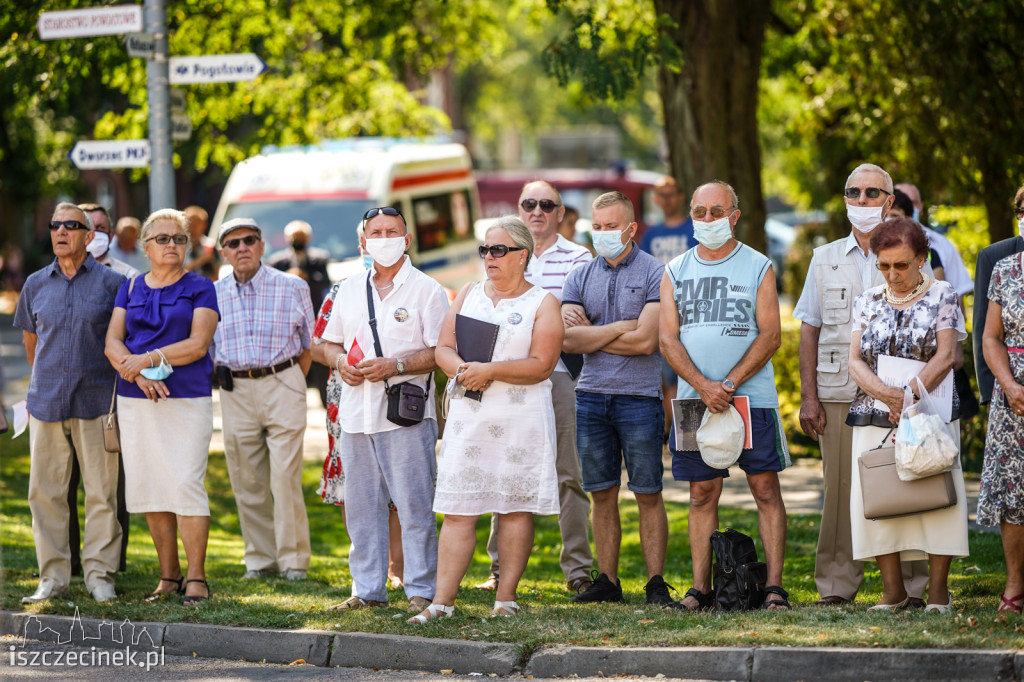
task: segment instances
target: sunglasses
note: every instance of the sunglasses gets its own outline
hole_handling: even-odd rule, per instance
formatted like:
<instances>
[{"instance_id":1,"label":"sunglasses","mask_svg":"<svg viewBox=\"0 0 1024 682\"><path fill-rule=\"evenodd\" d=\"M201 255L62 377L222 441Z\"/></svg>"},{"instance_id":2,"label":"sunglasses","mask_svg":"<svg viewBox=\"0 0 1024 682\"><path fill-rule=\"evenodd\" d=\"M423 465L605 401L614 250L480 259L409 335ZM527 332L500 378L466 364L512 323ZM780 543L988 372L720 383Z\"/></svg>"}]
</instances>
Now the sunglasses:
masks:
<instances>
[{"instance_id":1,"label":"sunglasses","mask_svg":"<svg viewBox=\"0 0 1024 682\"><path fill-rule=\"evenodd\" d=\"M888 196L892 194L891 193L883 189L875 187L868 187L863 190L866 197L870 199L876 199L883 193ZM859 199L861 195L861 188L853 187L849 187L844 190L844 196L850 199Z\"/></svg>"},{"instance_id":2,"label":"sunglasses","mask_svg":"<svg viewBox=\"0 0 1024 682\"><path fill-rule=\"evenodd\" d=\"M68 220L64 221L51 221L49 224L50 231L56 231L63 227L67 230L71 231L76 230L89 230L86 224L76 220Z\"/></svg>"},{"instance_id":3,"label":"sunglasses","mask_svg":"<svg viewBox=\"0 0 1024 682\"><path fill-rule=\"evenodd\" d=\"M365 212L363 218L364 222L380 214L396 217L400 217L405 222L404 216L399 209L388 206L372 208Z\"/></svg>"},{"instance_id":4,"label":"sunglasses","mask_svg":"<svg viewBox=\"0 0 1024 682\"><path fill-rule=\"evenodd\" d=\"M513 251L525 250L524 247L511 247L501 244L486 246L488 245L483 245L479 246L478 251L481 259L485 258L488 253L494 258L503 258L508 252Z\"/></svg>"},{"instance_id":5,"label":"sunglasses","mask_svg":"<svg viewBox=\"0 0 1024 682\"><path fill-rule=\"evenodd\" d=\"M1013 215L1019 219L1024 216L1024 206L1020 207L1018 207L1013 210Z\"/></svg>"},{"instance_id":6,"label":"sunglasses","mask_svg":"<svg viewBox=\"0 0 1024 682\"><path fill-rule=\"evenodd\" d=\"M536 209L538 204L544 213L551 213L556 208L562 206L554 201L549 199L543 199L539 200L530 198L521 201L520 206L527 212L531 212Z\"/></svg>"},{"instance_id":7,"label":"sunglasses","mask_svg":"<svg viewBox=\"0 0 1024 682\"><path fill-rule=\"evenodd\" d=\"M703 220L709 213L713 219L718 220L730 214L734 209L730 207L714 206L710 208L698 205L691 208L690 214L694 219Z\"/></svg>"},{"instance_id":8,"label":"sunglasses","mask_svg":"<svg viewBox=\"0 0 1024 682\"><path fill-rule=\"evenodd\" d=\"M891 264L879 262L876 263L877 269L883 273L888 272L891 268L901 272L908 270L908 269L914 261L904 261L902 262L896 262Z\"/></svg>"},{"instance_id":9,"label":"sunglasses","mask_svg":"<svg viewBox=\"0 0 1024 682\"><path fill-rule=\"evenodd\" d=\"M173 241L174 245L183 245L187 243L188 239L187 235L181 234L169 235L165 234L161 234L149 239L159 245L166 245Z\"/></svg>"},{"instance_id":10,"label":"sunglasses","mask_svg":"<svg viewBox=\"0 0 1024 682\"><path fill-rule=\"evenodd\" d=\"M233 250L236 249L243 243L248 246L252 246L258 243L261 238L257 235L247 235L247 236L239 238L230 239L222 243L222 247Z\"/></svg>"}]
</instances>

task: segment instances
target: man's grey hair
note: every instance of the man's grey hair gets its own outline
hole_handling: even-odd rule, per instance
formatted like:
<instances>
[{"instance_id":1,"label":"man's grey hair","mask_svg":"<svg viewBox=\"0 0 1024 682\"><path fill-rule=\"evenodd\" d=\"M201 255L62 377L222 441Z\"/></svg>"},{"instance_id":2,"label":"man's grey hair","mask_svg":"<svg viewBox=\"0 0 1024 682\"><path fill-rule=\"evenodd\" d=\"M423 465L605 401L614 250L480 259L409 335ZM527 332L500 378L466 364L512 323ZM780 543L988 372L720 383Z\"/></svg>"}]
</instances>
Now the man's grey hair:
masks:
<instances>
[{"instance_id":1,"label":"man's grey hair","mask_svg":"<svg viewBox=\"0 0 1024 682\"><path fill-rule=\"evenodd\" d=\"M527 188L535 185L547 187L555 194L557 203L562 204L563 203L561 194L555 186L549 182L544 180L536 180L525 183L520 192L520 197L523 197L527 192Z\"/></svg>"},{"instance_id":2,"label":"man's grey hair","mask_svg":"<svg viewBox=\"0 0 1024 682\"><path fill-rule=\"evenodd\" d=\"M532 234L529 229L517 215L508 215L499 218L487 228L487 232L493 229L501 229L507 232L510 238L517 247L521 247L527 251L527 258L524 264L528 265L533 254L535 246L534 240Z\"/></svg>"},{"instance_id":3,"label":"man's grey hair","mask_svg":"<svg viewBox=\"0 0 1024 682\"><path fill-rule=\"evenodd\" d=\"M78 205L70 202L61 202L57 204L52 215L55 216L59 212L71 210L78 212L83 218L82 222L86 225L89 231L94 231L94 225L90 215Z\"/></svg>"},{"instance_id":4,"label":"man's grey hair","mask_svg":"<svg viewBox=\"0 0 1024 682\"><path fill-rule=\"evenodd\" d=\"M189 219L184 212L174 209L168 208L158 210L150 214L143 225L140 234L140 239L144 244L149 241L149 237L153 227L156 222L166 220L173 222L177 225L181 233L190 239L186 244L187 249L191 244L191 235L189 229Z\"/></svg>"},{"instance_id":5,"label":"man's grey hair","mask_svg":"<svg viewBox=\"0 0 1024 682\"><path fill-rule=\"evenodd\" d=\"M626 213L627 220L630 224L635 221L635 211L632 201L624 194L618 191L611 191L598 196L594 201L592 205L593 210L603 209L618 204L623 205Z\"/></svg>"},{"instance_id":6,"label":"man's grey hair","mask_svg":"<svg viewBox=\"0 0 1024 682\"><path fill-rule=\"evenodd\" d=\"M730 197L731 208L735 209L739 209L739 202L737 193L731 185L723 181L717 179L699 186L697 187L691 196L690 203L691 210L693 207L693 198L702 187L713 185L717 185L726 189Z\"/></svg>"},{"instance_id":7,"label":"man's grey hair","mask_svg":"<svg viewBox=\"0 0 1024 682\"><path fill-rule=\"evenodd\" d=\"M863 163L856 167L850 174L847 179L845 187L849 187L850 182L853 176L861 172L868 171L879 173L883 176L884 180L882 189L886 190L891 195L894 188L892 179L889 173L879 166L871 163Z\"/></svg>"}]
</instances>

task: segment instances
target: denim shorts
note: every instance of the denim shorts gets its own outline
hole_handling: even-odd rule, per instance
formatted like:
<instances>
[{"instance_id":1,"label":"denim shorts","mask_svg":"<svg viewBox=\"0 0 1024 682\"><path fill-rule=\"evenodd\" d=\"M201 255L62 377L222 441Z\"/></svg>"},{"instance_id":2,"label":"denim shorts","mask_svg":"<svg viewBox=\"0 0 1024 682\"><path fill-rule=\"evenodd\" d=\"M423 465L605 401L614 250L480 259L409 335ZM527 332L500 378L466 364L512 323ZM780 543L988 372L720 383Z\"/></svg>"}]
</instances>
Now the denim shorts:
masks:
<instances>
[{"instance_id":1,"label":"denim shorts","mask_svg":"<svg viewBox=\"0 0 1024 682\"><path fill-rule=\"evenodd\" d=\"M633 493L654 494L661 491L664 468L662 461L664 411L660 397L621 395L576 391L577 445L582 471L582 487L587 493L605 490L621 485L621 472L623 459L629 478L628 487Z\"/></svg>"},{"instance_id":2,"label":"denim shorts","mask_svg":"<svg viewBox=\"0 0 1024 682\"><path fill-rule=\"evenodd\" d=\"M755 475L771 471L779 472L791 465L791 461L786 438L779 412L777 408L751 408L752 449L743 449L737 464L747 475ZM678 481L707 481L730 476L729 470L710 467L703 460L698 450L679 451L674 449L674 432L669 442L672 449L672 471L674 479Z\"/></svg>"},{"instance_id":3,"label":"denim shorts","mask_svg":"<svg viewBox=\"0 0 1024 682\"><path fill-rule=\"evenodd\" d=\"M679 378L663 355L662 360L662 369L661 367L662 382L663 386L670 386L676 388Z\"/></svg>"}]
</instances>

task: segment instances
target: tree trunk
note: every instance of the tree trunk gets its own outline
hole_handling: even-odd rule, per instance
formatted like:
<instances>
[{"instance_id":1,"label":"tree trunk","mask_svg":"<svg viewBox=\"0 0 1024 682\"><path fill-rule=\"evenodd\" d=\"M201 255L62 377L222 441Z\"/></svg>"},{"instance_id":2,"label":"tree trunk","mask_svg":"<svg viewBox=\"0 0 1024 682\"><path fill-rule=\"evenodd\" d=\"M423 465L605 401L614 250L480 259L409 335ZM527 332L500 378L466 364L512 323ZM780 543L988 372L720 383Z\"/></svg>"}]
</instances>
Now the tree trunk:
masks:
<instances>
[{"instance_id":1,"label":"tree trunk","mask_svg":"<svg viewBox=\"0 0 1024 682\"><path fill-rule=\"evenodd\" d=\"M737 238L762 252L767 248L764 226L766 216L761 184L761 159L757 117L759 80L765 29L770 10L770 0L653 0L657 15L667 15L676 25L662 29L663 35L678 46L683 56L682 68L677 71L663 63L659 70L658 86L664 113L671 171L680 187L689 195L700 184L717 179L730 183L738 194L743 215L737 226Z\"/></svg>"},{"instance_id":2,"label":"tree trunk","mask_svg":"<svg viewBox=\"0 0 1024 682\"><path fill-rule=\"evenodd\" d=\"M1015 236L1015 219L1012 213L1012 200L1018 187L1009 177L1006 167L1006 153L998 149L979 149L976 158L981 175L980 189L988 218L990 239L992 243Z\"/></svg>"}]
</instances>

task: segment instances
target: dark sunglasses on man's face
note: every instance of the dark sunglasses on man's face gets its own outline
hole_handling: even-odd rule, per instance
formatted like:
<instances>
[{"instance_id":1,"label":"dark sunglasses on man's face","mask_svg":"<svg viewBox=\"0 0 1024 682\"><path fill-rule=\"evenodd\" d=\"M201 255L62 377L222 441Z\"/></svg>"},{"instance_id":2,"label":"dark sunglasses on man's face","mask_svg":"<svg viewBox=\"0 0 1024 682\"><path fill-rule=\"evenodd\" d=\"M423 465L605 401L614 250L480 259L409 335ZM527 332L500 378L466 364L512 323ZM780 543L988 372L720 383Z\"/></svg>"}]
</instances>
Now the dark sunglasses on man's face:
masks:
<instances>
[{"instance_id":1,"label":"dark sunglasses on man's face","mask_svg":"<svg viewBox=\"0 0 1024 682\"><path fill-rule=\"evenodd\" d=\"M884 273L889 271L892 268L900 272L906 271L914 261L904 261L902 262L895 262L891 264L887 263L877 262L876 265L877 269Z\"/></svg>"},{"instance_id":2,"label":"dark sunglasses on man's face","mask_svg":"<svg viewBox=\"0 0 1024 682\"><path fill-rule=\"evenodd\" d=\"M1015 216L1019 219L1023 217L1024 217L1024 206L1020 206L1015 208L1013 212Z\"/></svg>"},{"instance_id":3,"label":"dark sunglasses on man's face","mask_svg":"<svg viewBox=\"0 0 1024 682\"><path fill-rule=\"evenodd\" d=\"M503 258L508 252L513 251L525 250L524 247L511 247L501 244L496 245L483 245L479 246L478 250L480 258L484 259L489 252L492 258Z\"/></svg>"},{"instance_id":4,"label":"dark sunglasses on man's face","mask_svg":"<svg viewBox=\"0 0 1024 682\"><path fill-rule=\"evenodd\" d=\"M51 221L49 224L50 231L56 231L63 227L69 231L78 230L89 230L86 224L76 220L67 220L65 221Z\"/></svg>"},{"instance_id":5,"label":"dark sunglasses on man's face","mask_svg":"<svg viewBox=\"0 0 1024 682\"><path fill-rule=\"evenodd\" d=\"M363 216L363 220L366 221L380 214L396 217L400 217L405 222L404 216L399 209L388 206L382 207L370 208Z\"/></svg>"},{"instance_id":6,"label":"dark sunglasses on man's face","mask_svg":"<svg viewBox=\"0 0 1024 682\"><path fill-rule=\"evenodd\" d=\"M870 199L876 199L883 193L888 196L892 193L883 189L875 187L868 187L863 190L866 197ZM853 187L847 187L844 192L845 197L855 200L860 198L861 194L861 188Z\"/></svg>"},{"instance_id":7,"label":"dark sunglasses on man's face","mask_svg":"<svg viewBox=\"0 0 1024 682\"><path fill-rule=\"evenodd\" d=\"M521 201L520 206L528 213L536 209L538 205L544 213L551 213L556 208L562 206L554 201L549 199L542 199L540 200L529 198Z\"/></svg>"},{"instance_id":8,"label":"dark sunglasses on man's face","mask_svg":"<svg viewBox=\"0 0 1024 682\"><path fill-rule=\"evenodd\" d=\"M260 241L260 237L256 235L247 235L246 237L230 239L223 243L223 247L232 250L236 249L243 243L248 246L252 246Z\"/></svg>"},{"instance_id":9,"label":"dark sunglasses on man's face","mask_svg":"<svg viewBox=\"0 0 1024 682\"><path fill-rule=\"evenodd\" d=\"M151 241L153 241L160 245L166 245L172 241L176 245L183 245L187 243L188 239L187 235L181 234L169 235L165 234L161 234L151 238Z\"/></svg>"}]
</instances>

